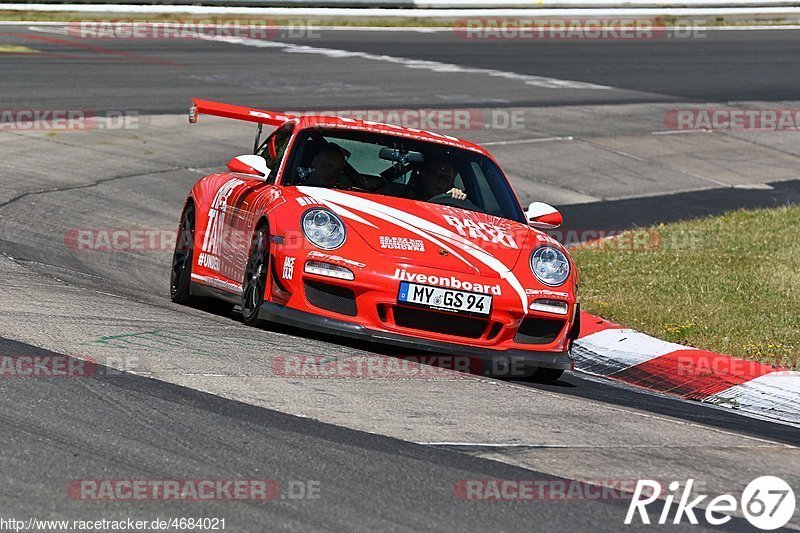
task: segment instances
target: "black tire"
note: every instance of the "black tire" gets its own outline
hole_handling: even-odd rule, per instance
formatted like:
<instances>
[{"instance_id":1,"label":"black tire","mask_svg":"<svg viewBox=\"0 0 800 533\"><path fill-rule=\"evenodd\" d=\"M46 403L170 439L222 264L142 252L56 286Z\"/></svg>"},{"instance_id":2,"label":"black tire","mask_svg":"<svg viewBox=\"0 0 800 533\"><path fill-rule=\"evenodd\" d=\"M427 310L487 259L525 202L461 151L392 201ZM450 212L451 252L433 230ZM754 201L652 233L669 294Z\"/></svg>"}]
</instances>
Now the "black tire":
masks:
<instances>
[{"instance_id":1,"label":"black tire","mask_svg":"<svg viewBox=\"0 0 800 533\"><path fill-rule=\"evenodd\" d=\"M560 369L542 368L537 368L533 373L531 377L532 381L543 383L554 383L563 376L564 370Z\"/></svg>"},{"instance_id":2,"label":"black tire","mask_svg":"<svg viewBox=\"0 0 800 533\"><path fill-rule=\"evenodd\" d=\"M170 297L173 302L198 308L212 313L225 315L230 313L235 306L231 303L208 298L203 298L191 295L190 289L193 257L193 250L195 230L195 212L193 202L188 202L183 213L176 241L176 245L173 255L170 282Z\"/></svg>"},{"instance_id":3,"label":"black tire","mask_svg":"<svg viewBox=\"0 0 800 533\"><path fill-rule=\"evenodd\" d=\"M254 233L253 238L242 285L242 314L244 323L256 327L260 322L258 318L259 311L264 301L264 293L266 286L269 269L269 232L266 224L261 224Z\"/></svg>"},{"instance_id":4,"label":"black tire","mask_svg":"<svg viewBox=\"0 0 800 533\"><path fill-rule=\"evenodd\" d=\"M184 305L194 305L195 300L190 293L190 288L195 227L195 221L194 206L192 202L187 202L182 215L173 255L170 279L170 297L173 302Z\"/></svg>"}]
</instances>

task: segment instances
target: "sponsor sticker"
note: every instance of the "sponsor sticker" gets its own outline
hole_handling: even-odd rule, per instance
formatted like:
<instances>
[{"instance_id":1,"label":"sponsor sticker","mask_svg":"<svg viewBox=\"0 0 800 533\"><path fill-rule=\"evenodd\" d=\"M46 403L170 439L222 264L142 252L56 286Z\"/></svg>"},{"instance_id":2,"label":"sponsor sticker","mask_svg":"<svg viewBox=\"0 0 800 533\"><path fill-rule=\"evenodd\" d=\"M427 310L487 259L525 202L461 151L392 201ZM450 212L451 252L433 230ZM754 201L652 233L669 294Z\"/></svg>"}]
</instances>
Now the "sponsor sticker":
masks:
<instances>
[{"instance_id":1,"label":"sponsor sticker","mask_svg":"<svg viewBox=\"0 0 800 533\"><path fill-rule=\"evenodd\" d=\"M406 281L426 285L432 285L455 289L494 295L498 296L502 294L502 290L499 284L492 285L484 284L477 282L462 281L455 276L443 276L420 274L409 272L405 269L401 268L397 268L393 277L401 281Z\"/></svg>"},{"instance_id":2,"label":"sponsor sticker","mask_svg":"<svg viewBox=\"0 0 800 533\"><path fill-rule=\"evenodd\" d=\"M480 222L467 218L450 215L444 215L445 222L454 227L459 235L473 239L481 239L492 244L498 244L502 246L514 249L520 248L510 233L500 226L484 222Z\"/></svg>"},{"instance_id":3,"label":"sponsor sticker","mask_svg":"<svg viewBox=\"0 0 800 533\"><path fill-rule=\"evenodd\" d=\"M403 237L398 237L380 236L380 247L384 249L400 250L407 251L424 252L425 248L423 240L419 239L411 239Z\"/></svg>"},{"instance_id":4,"label":"sponsor sticker","mask_svg":"<svg viewBox=\"0 0 800 533\"><path fill-rule=\"evenodd\" d=\"M282 278L288 280L292 280L294 271L294 268L296 257L286 256L284 260L282 272Z\"/></svg>"},{"instance_id":5,"label":"sponsor sticker","mask_svg":"<svg viewBox=\"0 0 800 533\"><path fill-rule=\"evenodd\" d=\"M366 265L366 264L339 256L315 251L308 252L307 258L344 266L357 268L358 269L363 269Z\"/></svg>"},{"instance_id":6,"label":"sponsor sticker","mask_svg":"<svg viewBox=\"0 0 800 533\"><path fill-rule=\"evenodd\" d=\"M569 298L569 293L560 291L555 291L547 289L526 289L525 291L527 295L532 296L542 296L564 298Z\"/></svg>"},{"instance_id":7,"label":"sponsor sticker","mask_svg":"<svg viewBox=\"0 0 800 533\"><path fill-rule=\"evenodd\" d=\"M296 198L296 199L299 205L305 207L305 206L316 205L320 203L320 202L312 197L308 196L303 196Z\"/></svg>"}]
</instances>

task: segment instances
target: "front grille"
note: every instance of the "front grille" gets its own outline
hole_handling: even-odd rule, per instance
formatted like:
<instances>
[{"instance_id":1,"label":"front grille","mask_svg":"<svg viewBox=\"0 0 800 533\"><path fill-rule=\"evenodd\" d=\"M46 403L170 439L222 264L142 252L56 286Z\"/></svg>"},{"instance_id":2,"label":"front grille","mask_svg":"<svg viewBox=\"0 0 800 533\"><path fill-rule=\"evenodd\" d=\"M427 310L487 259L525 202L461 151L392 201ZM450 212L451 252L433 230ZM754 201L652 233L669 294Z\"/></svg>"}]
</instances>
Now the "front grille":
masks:
<instances>
[{"instance_id":1,"label":"front grille","mask_svg":"<svg viewBox=\"0 0 800 533\"><path fill-rule=\"evenodd\" d=\"M514 338L514 342L521 344L549 344L555 341L562 329L565 322L562 320L554 320L535 318L529 318L524 319Z\"/></svg>"},{"instance_id":2,"label":"front grille","mask_svg":"<svg viewBox=\"0 0 800 533\"><path fill-rule=\"evenodd\" d=\"M407 307L396 306L393 311L394 321L397 326L442 334L471 338L481 338L487 326L486 320L452 314L435 312Z\"/></svg>"},{"instance_id":3,"label":"front grille","mask_svg":"<svg viewBox=\"0 0 800 533\"><path fill-rule=\"evenodd\" d=\"M354 291L350 289L317 281L305 280L304 287L307 300L313 306L343 315L352 316L357 316L357 309Z\"/></svg>"}]
</instances>

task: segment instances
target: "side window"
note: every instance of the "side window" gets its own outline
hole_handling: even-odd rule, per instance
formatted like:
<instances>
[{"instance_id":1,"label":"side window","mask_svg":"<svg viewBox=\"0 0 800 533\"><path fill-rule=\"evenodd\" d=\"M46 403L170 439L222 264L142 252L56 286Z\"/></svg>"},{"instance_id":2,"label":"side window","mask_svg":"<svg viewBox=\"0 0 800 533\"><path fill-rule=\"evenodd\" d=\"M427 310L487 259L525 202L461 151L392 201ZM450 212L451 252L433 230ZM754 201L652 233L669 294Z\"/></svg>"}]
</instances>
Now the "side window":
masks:
<instances>
[{"instance_id":1,"label":"side window","mask_svg":"<svg viewBox=\"0 0 800 533\"><path fill-rule=\"evenodd\" d=\"M293 130L293 125L289 124L280 128L269 137L262 146L258 154L266 160L268 167L272 170L268 178L267 182L274 182L276 178L279 167L284 156Z\"/></svg>"}]
</instances>

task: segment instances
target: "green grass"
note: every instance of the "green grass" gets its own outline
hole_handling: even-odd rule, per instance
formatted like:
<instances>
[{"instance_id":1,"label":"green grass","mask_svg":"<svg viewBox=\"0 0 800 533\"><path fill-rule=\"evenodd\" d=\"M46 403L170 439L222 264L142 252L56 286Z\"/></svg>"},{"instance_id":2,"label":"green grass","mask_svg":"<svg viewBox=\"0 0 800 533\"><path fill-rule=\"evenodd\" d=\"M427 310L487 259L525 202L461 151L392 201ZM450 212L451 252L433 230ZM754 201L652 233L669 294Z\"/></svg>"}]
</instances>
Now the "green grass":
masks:
<instances>
[{"instance_id":1,"label":"green grass","mask_svg":"<svg viewBox=\"0 0 800 533\"><path fill-rule=\"evenodd\" d=\"M290 17L284 16L236 15L193 15L184 13L166 14L119 13L59 12L3 10L0 4L0 21L36 21L40 22L99 21L144 21L155 22L178 21L201 21L205 23L221 23L235 21L269 21L279 26L294 25L373 27L450 27L457 23L463 23L464 17L425 17L411 16L413 11L409 9L410 17L369 17L359 16L349 17L327 16ZM750 18L736 18L710 17L702 20L697 17L678 18L670 16L655 17L656 24L665 26L684 25L691 23L708 26L731 25L798 25L800 21L778 17L765 16ZM520 18L527 19L538 16L534 13ZM496 17L502 19L512 19L515 17ZM555 19L560 17L548 17Z\"/></svg>"},{"instance_id":2,"label":"green grass","mask_svg":"<svg viewBox=\"0 0 800 533\"><path fill-rule=\"evenodd\" d=\"M105 13L22 11L3 10L0 4L0 21L68 22L73 21L99 21L124 22L135 21L158 22L185 22L192 21L210 24L216 23L247 22L254 23L267 22L271 25L288 26L343 26L366 27L451 27L460 19L453 17L444 18L418 17L347 17L317 16L299 17L251 15L230 15L218 14L198 15L183 13L166 14L122 13Z\"/></svg>"},{"instance_id":3,"label":"green grass","mask_svg":"<svg viewBox=\"0 0 800 533\"><path fill-rule=\"evenodd\" d=\"M800 355L800 206L733 212L721 216L634 230L623 235L572 251L580 273L582 309L668 341L786 367L798 368ZM639 245L630 247L631 238Z\"/></svg>"}]
</instances>

